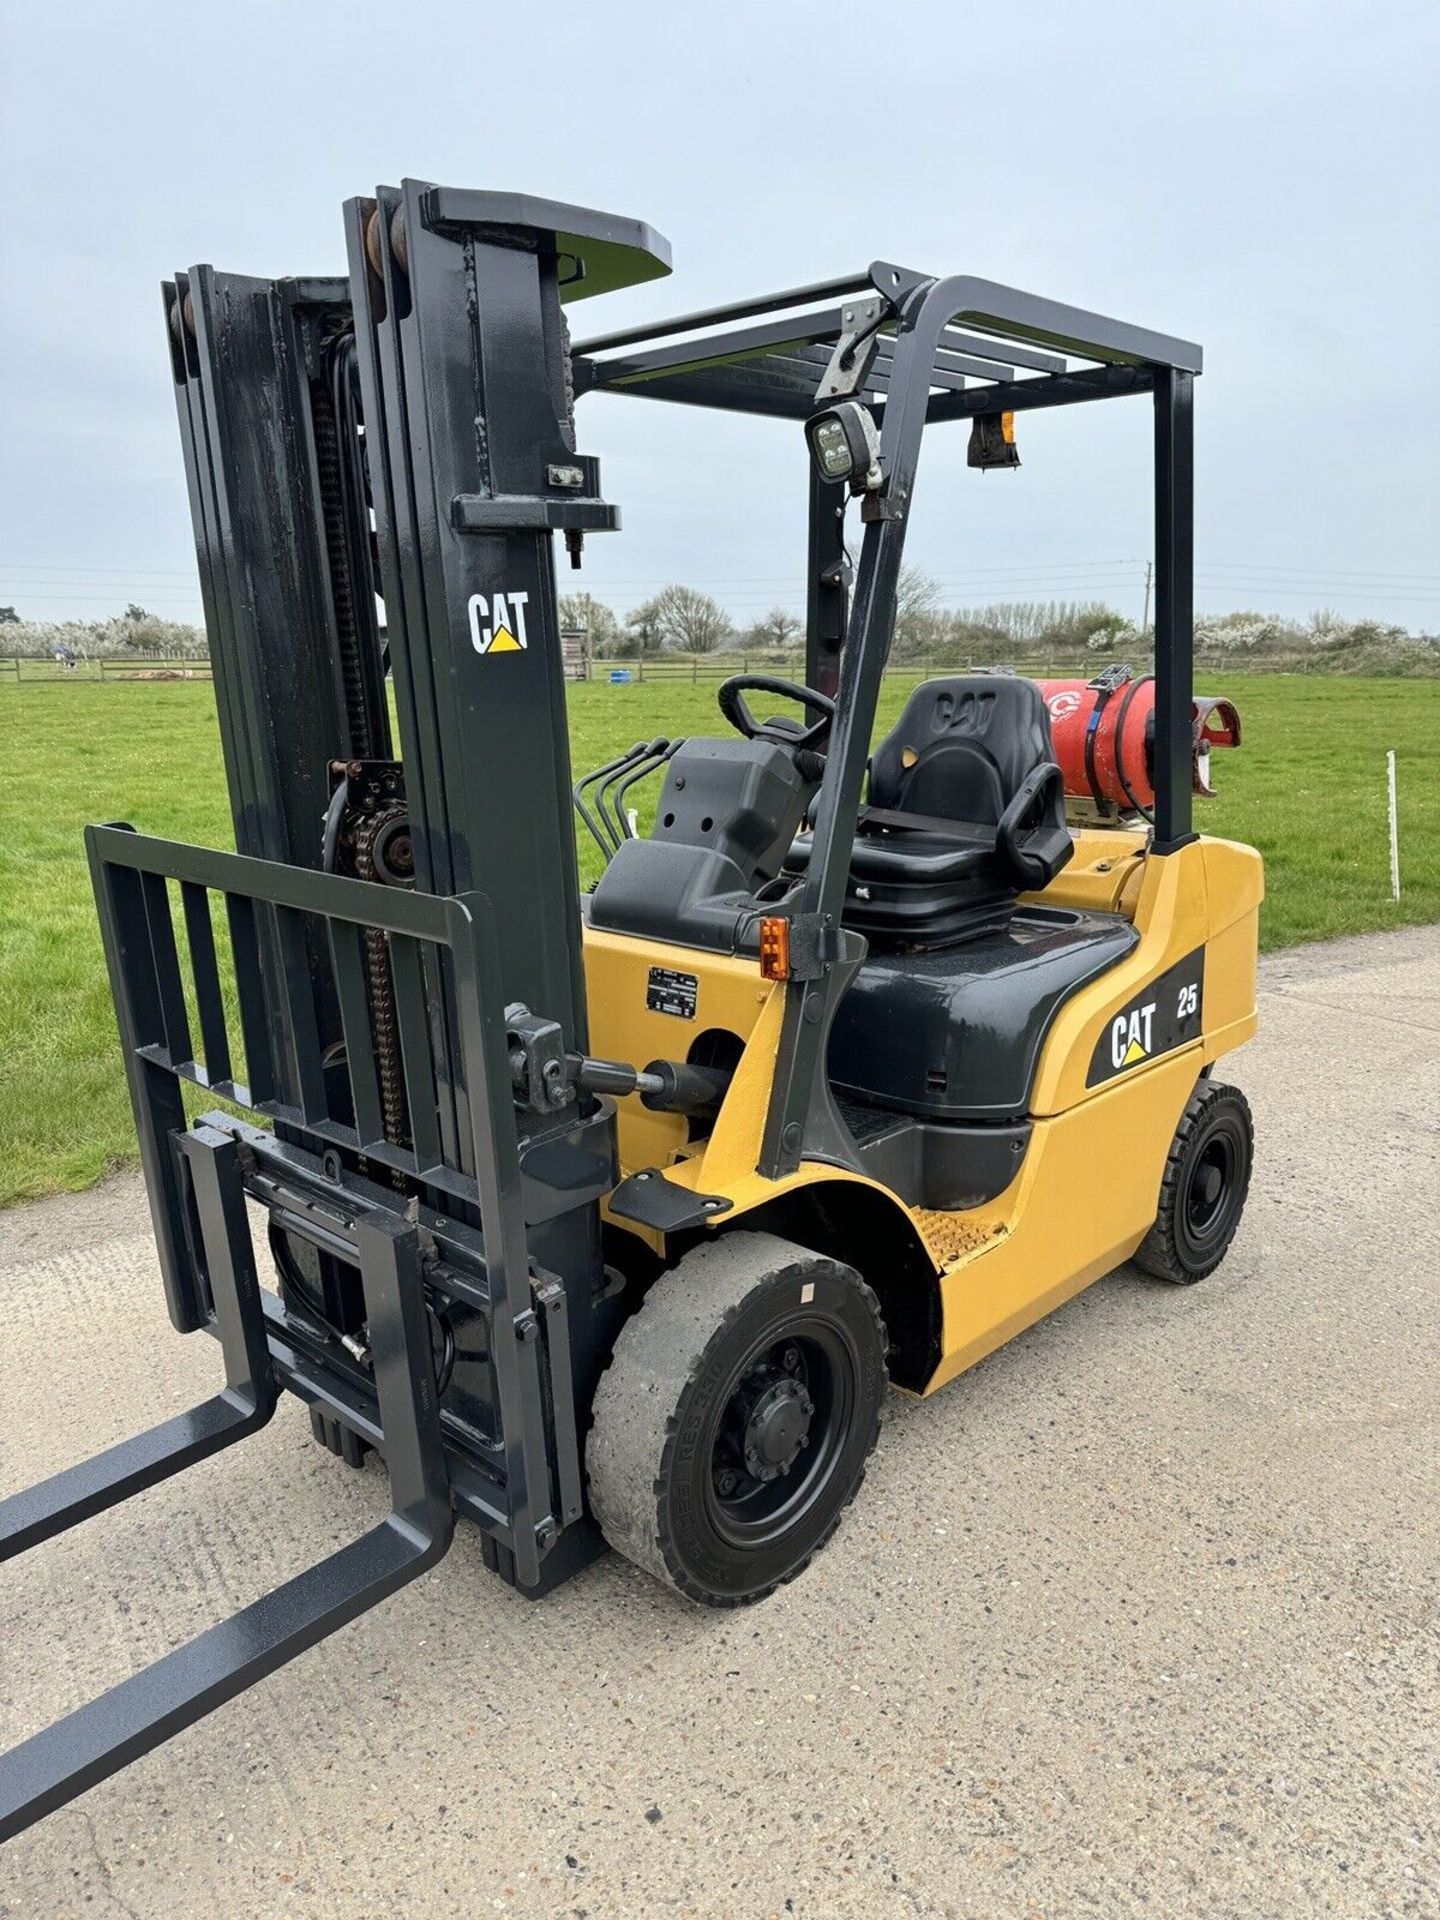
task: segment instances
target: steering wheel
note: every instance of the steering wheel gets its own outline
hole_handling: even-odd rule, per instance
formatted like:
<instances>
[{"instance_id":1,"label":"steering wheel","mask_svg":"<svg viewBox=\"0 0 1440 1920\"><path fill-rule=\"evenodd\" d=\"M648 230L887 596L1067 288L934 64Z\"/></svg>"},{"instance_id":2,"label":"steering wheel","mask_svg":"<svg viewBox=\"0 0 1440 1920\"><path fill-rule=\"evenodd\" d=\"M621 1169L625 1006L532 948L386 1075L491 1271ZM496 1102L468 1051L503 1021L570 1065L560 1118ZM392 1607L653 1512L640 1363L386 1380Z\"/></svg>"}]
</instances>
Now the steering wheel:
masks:
<instances>
[{"instance_id":1,"label":"steering wheel","mask_svg":"<svg viewBox=\"0 0 1440 1920\"><path fill-rule=\"evenodd\" d=\"M758 674L742 674L727 679L718 687L717 700L721 713L745 739L767 741L796 749L816 750L829 730L835 711L835 701L817 690L775 677ZM744 697L746 691L775 694L794 701L820 716L809 728L779 716L763 722L757 722Z\"/></svg>"}]
</instances>

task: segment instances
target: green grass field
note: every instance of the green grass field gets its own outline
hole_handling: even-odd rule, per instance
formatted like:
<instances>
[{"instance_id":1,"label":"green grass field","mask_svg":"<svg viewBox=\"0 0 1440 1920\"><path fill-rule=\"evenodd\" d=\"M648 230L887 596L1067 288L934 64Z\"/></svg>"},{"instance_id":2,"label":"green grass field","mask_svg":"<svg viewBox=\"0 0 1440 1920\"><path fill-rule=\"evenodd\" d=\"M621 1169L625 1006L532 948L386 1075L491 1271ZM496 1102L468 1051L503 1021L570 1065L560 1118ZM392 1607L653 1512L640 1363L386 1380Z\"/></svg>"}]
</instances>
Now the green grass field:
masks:
<instances>
[{"instance_id":1,"label":"green grass field","mask_svg":"<svg viewBox=\"0 0 1440 1920\"><path fill-rule=\"evenodd\" d=\"M81 1189L133 1152L132 1125L81 841L85 823L121 819L160 836L226 847L231 833L209 684L80 685L72 682L0 690L0 1205L59 1189ZM1268 872L1261 938L1266 947L1440 918L1440 681L1256 677L1204 689L1232 693L1242 709L1245 745L1238 753L1214 756L1219 799L1196 806L1203 830L1249 841L1263 852ZM647 684L572 688L572 740L576 768L589 768L643 736L721 730L711 687ZM1389 898L1384 754L1392 746L1399 754L1403 894L1399 904ZM889 725L914 681L896 676L883 697L879 722ZM581 875L593 882L600 863L582 838Z\"/></svg>"}]
</instances>

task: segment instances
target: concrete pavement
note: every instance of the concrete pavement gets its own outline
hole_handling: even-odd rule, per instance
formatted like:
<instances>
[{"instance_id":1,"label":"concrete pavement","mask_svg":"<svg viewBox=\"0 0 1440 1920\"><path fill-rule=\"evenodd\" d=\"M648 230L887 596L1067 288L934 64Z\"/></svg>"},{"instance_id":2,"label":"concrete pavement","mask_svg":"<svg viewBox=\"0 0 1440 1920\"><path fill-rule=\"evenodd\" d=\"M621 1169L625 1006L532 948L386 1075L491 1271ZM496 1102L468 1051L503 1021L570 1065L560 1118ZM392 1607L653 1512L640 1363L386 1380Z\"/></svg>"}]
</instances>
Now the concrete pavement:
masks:
<instances>
[{"instance_id":1,"label":"concrete pavement","mask_svg":"<svg viewBox=\"0 0 1440 1920\"><path fill-rule=\"evenodd\" d=\"M0 1915L401 1916L911 1916L1266 1920L1439 1914L1436 1612L1440 1415L1440 931L1421 929L1290 952L1264 963L1261 1037L1225 1067L1256 1107L1259 1162L1245 1224L1225 1267L1195 1290L1167 1289L1123 1269L923 1406L894 1400L861 1500L811 1573L760 1609L720 1616L690 1610L613 1556L536 1607L488 1577L470 1531L427 1579L2 1850ZM262 1436L0 1573L0 1732L18 1740L363 1529L385 1509L381 1471L348 1472L310 1442L304 1411L289 1402ZM139 1183L128 1176L96 1192L0 1215L0 1492L40 1477L213 1390L215 1349L167 1328Z\"/></svg>"}]
</instances>

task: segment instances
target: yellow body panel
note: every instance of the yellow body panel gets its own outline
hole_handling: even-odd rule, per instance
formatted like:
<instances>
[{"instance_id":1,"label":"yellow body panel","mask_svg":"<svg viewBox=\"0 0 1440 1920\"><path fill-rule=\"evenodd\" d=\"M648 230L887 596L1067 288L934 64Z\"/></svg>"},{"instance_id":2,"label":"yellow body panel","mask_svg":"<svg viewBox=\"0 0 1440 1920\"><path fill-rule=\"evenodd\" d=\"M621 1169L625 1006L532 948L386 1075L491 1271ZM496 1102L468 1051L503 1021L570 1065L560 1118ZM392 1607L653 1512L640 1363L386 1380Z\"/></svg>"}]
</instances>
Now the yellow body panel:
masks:
<instances>
[{"instance_id":1,"label":"yellow body panel","mask_svg":"<svg viewBox=\"0 0 1440 1920\"><path fill-rule=\"evenodd\" d=\"M587 928L585 946L592 1051L642 1066L654 1058L684 1058L702 1033L732 1033L744 1049L722 1108L706 1138L693 1139L685 1116L649 1112L633 1097L618 1102L619 1155L623 1174L654 1166L678 1185L728 1198L733 1205L715 1224L722 1231L765 1202L812 1185L842 1181L876 1189L897 1209L897 1232L909 1224L930 1254L943 1307L943 1355L925 1391L934 1390L1130 1256L1153 1223L1166 1154L1182 1111L1203 1067L1254 1032L1258 911L1263 892L1262 864L1253 849L1201 838L1162 859L1147 856L1144 835L1127 830L1077 830L1075 858L1041 897L1043 903L1127 914L1141 936L1133 952L1062 1006L1042 1046L1031 1097L1032 1137L1019 1173L1003 1194L977 1209L947 1214L910 1207L877 1182L830 1164L808 1162L779 1182L757 1173L786 989L761 979L756 962ZM1202 946L1205 950L1201 1036L1092 1087L1085 1085L1092 1059L1115 1013L1151 981ZM695 1019L686 1021L646 1005L649 968L680 968L697 977ZM663 1255L663 1235L618 1222Z\"/></svg>"},{"instance_id":2,"label":"yellow body panel","mask_svg":"<svg viewBox=\"0 0 1440 1920\"><path fill-rule=\"evenodd\" d=\"M584 942L591 1051L596 1055L642 1066L657 1058L685 1058L701 1034L717 1029L734 1034L747 1049L714 1132L733 1135L736 1115L750 1106L749 1089L763 1079L759 1100L762 1121L779 1033L784 988L761 978L755 961L586 928ZM619 1106L619 1149L622 1172L668 1165L685 1150L690 1128L684 1115L650 1112L634 1097ZM650 967L685 970L698 978L694 1020L652 1010L646 1002Z\"/></svg>"},{"instance_id":3,"label":"yellow body panel","mask_svg":"<svg viewBox=\"0 0 1440 1920\"><path fill-rule=\"evenodd\" d=\"M1263 892L1260 857L1251 849L1231 842L1207 839L1199 842L1204 857L1210 920L1206 952L1205 1057L1207 1064L1253 1037L1257 1022L1255 997L1258 955L1258 911Z\"/></svg>"},{"instance_id":4,"label":"yellow body panel","mask_svg":"<svg viewBox=\"0 0 1440 1920\"><path fill-rule=\"evenodd\" d=\"M983 1245L948 1263L942 1277L943 1329L942 1360L926 1391L938 1388L1131 1256L1153 1222L1164 1164L1175 1129L1202 1065L1200 1047L1194 1044L1100 1090L1068 1112L1036 1123L1020 1175L999 1201L980 1211L995 1224Z\"/></svg>"},{"instance_id":5,"label":"yellow body panel","mask_svg":"<svg viewBox=\"0 0 1440 1920\"><path fill-rule=\"evenodd\" d=\"M1254 851L1228 842L1197 840L1162 859L1144 859L1130 918L1142 937L1132 954L1068 1000L1054 1021L1040 1058L1031 1097L1031 1113L1037 1116L1060 1114L1093 1093L1085 1085L1091 1059L1113 1012L1153 978L1201 946L1206 948L1204 1015L1206 1037L1215 1032L1217 1002L1222 1014L1219 1024L1229 1029L1237 1019L1249 1018L1250 1029L1226 1041L1232 1047L1253 1033L1255 968L1259 907L1263 892L1263 865ZM1211 943L1217 931L1234 936L1220 948ZM1248 940L1249 964L1238 964ZM1044 901L1060 904L1048 890Z\"/></svg>"},{"instance_id":6,"label":"yellow body panel","mask_svg":"<svg viewBox=\"0 0 1440 1920\"><path fill-rule=\"evenodd\" d=\"M642 1065L653 1059L684 1057L701 1034L718 1029L734 1034L745 1048L724 1103L707 1138L691 1145L689 1123L683 1115L650 1112L634 1096L618 1101L618 1150L622 1175L658 1166L677 1184L732 1200L725 1223L791 1190L819 1181L847 1180L889 1191L851 1172L823 1163L806 1163L785 1179L771 1182L756 1172L782 1020L784 987L761 979L755 959L740 959L586 927L585 949L591 1049L598 1055ZM697 977L696 1016L691 1022L648 1008L647 980L650 967L682 968ZM624 1220L618 1223L661 1252L663 1236Z\"/></svg>"},{"instance_id":7,"label":"yellow body panel","mask_svg":"<svg viewBox=\"0 0 1440 1920\"><path fill-rule=\"evenodd\" d=\"M1094 911L1132 911L1145 865L1147 835L1144 828L1117 827L1071 829L1075 851L1070 862L1043 893L1022 895L1022 901Z\"/></svg>"}]
</instances>

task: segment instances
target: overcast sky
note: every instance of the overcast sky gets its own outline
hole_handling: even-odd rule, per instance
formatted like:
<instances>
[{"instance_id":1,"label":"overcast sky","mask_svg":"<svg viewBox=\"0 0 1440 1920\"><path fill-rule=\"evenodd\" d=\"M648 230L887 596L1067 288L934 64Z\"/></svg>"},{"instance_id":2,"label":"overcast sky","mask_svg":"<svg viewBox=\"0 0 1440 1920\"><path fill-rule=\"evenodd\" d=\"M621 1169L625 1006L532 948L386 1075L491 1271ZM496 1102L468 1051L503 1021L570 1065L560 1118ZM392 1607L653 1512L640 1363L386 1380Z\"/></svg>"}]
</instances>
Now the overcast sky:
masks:
<instances>
[{"instance_id":1,"label":"overcast sky","mask_svg":"<svg viewBox=\"0 0 1440 1920\"><path fill-rule=\"evenodd\" d=\"M344 270L340 202L403 176L531 192L644 218L672 243L674 278L570 309L577 334L847 272L883 256L931 273L972 272L1202 342L1207 366L1198 389L1197 563L1200 604L1304 614L1323 605L1440 631L1440 414L1435 367L1440 286L1440 7L1432 0L988 4L662 5L315 4L43 5L0 0L4 28L0 304L0 597L33 618L103 617L133 599L179 618L200 614L158 290L163 275L198 262L267 276ZM921 469L909 551L958 605L998 598L1103 597L1138 619L1150 541L1149 407L1138 400L1021 418L1019 474L967 473L962 426L932 434ZM623 609L675 577L715 592L742 624L776 603L803 606L804 453L797 425L747 421L607 396L581 403L581 450L597 454L626 531L590 539L582 584Z\"/></svg>"}]
</instances>

